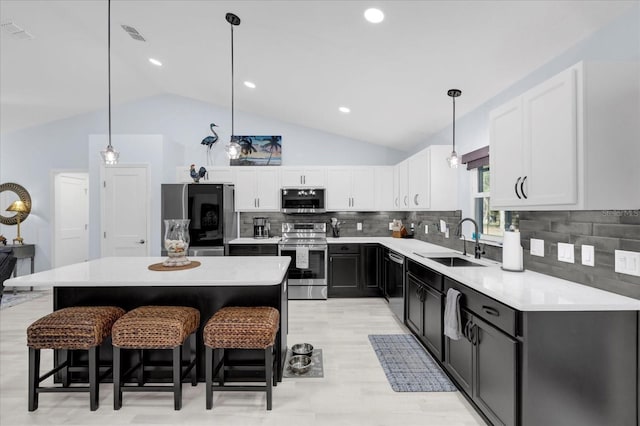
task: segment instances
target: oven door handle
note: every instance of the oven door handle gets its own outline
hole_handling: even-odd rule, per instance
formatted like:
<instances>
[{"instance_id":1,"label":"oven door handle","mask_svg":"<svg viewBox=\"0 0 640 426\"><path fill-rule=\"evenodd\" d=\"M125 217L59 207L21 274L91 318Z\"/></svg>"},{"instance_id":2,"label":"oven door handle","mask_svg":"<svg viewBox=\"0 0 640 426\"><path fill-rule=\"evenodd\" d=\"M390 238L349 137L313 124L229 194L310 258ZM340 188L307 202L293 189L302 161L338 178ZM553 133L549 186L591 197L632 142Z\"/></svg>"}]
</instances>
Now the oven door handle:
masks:
<instances>
[{"instance_id":1,"label":"oven door handle","mask_svg":"<svg viewBox=\"0 0 640 426\"><path fill-rule=\"evenodd\" d=\"M325 251L327 250L327 246L318 245L304 246L299 246L293 245L289 246L283 245L284 246L280 246L280 251L290 250L293 251L300 247L303 248L308 248L310 252L311 251Z\"/></svg>"}]
</instances>

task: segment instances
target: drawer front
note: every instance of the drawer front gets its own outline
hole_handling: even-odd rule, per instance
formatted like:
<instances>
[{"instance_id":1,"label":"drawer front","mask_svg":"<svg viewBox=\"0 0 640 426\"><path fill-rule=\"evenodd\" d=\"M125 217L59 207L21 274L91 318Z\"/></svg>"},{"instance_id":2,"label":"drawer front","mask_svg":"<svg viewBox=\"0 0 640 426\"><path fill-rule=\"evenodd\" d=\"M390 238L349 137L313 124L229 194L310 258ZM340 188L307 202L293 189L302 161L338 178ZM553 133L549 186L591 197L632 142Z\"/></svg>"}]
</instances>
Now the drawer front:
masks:
<instances>
[{"instance_id":1,"label":"drawer front","mask_svg":"<svg viewBox=\"0 0 640 426\"><path fill-rule=\"evenodd\" d=\"M360 253L360 244L329 244L329 254L339 254L356 253Z\"/></svg>"},{"instance_id":2,"label":"drawer front","mask_svg":"<svg viewBox=\"0 0 640 426\"><path fill-rule=\"evenodd\" d=\"M461 307L465 307L476 315L512 336L516 336L516 324L517 312L516 310L501 303L445 276L444 281L445 295L449 288L453 288L457 290L462 294L461 299Z\"/></svg>"},{"instance_id":3,"label":"drawer front","mask_svg":"<svg viewBox=\"0 0 640 426\"><path fill-rule=\"evenodd\" d=\"M233 245L233 244L229 246L229 254L232 256L278 256L278 246L275 244L257 244L253 245L247 244L241 244Z\"/></svg>"},{"instance_id":4,"label":"drawer front","mask_svg":"<svg viewBox=\"0 0 640 426\"><path fill-rule=\"evenodd\" d=\"M413 275L439 292L443 292L443 276L440 274L432 270L409 259L407 263L408 267L408 271Z\"/></svg>"}]
</instances>

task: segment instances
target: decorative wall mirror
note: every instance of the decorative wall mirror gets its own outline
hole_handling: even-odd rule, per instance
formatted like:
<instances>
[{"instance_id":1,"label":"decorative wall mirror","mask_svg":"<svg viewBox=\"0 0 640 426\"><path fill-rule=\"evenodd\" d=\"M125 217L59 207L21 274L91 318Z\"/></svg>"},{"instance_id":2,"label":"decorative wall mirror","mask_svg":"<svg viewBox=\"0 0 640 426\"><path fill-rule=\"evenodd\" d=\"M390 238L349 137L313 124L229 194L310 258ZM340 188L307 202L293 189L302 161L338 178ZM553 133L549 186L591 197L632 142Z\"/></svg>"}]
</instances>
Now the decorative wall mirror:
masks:
<instances>
[{"instance_id":1,"label":"decorative wall mirror","mask_svg":"<svg viewBox=\"0 0 640 426\"><path fill-rule=\"evenodd\" d=\"M19 216L20 222L23 222L29 215L31 208L31 199L30 195L26 189L20 185L15 183L4 183L0 185L0 223L6 225L17 225ZM13 202L19 200L23 201L28 208L28 212L17 213L7 212L6 208L10 206Z\"/></svg>"}]
</instances>

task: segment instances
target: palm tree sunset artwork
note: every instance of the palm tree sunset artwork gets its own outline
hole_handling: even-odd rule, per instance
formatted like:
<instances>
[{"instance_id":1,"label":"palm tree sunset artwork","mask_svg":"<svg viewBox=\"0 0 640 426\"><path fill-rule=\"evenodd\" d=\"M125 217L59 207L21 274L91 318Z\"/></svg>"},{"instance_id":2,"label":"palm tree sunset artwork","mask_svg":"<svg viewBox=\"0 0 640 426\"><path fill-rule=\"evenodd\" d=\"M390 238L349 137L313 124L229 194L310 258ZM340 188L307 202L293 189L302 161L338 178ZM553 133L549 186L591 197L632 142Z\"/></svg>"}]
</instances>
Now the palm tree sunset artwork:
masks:
<instances>
[{"instance_id":1,"label":"palm tree sunset artwork","mask_svg":"<svg viewBox=\"0 0 640 426\"><path fill-rule=\"evenodd\" d=\"M241 148L241 153L239 158L230 160L230 166L280 166L282 163L282 136L235 136Z\"/></svg>"}]
</instances>

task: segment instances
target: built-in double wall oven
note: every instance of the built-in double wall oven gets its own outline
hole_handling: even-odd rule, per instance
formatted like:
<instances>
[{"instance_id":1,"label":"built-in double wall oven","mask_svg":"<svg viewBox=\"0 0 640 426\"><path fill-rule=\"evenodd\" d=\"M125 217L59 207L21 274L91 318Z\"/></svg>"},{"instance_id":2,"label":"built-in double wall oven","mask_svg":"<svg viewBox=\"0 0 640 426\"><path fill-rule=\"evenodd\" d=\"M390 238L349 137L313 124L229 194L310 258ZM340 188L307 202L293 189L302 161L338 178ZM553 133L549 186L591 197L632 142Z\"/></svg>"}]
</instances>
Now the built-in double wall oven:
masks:
<instances>
[{"instance_id":1,"label":"built-in double wall oven","mask_svg":"<svg viewBox=\"0 0 640 426\"><path fill-rule=\"evenodd\" d=\"M327 299L328 258L328 247L326 241L326 223L284 223L282 233L283 237L279 245L279 255L292 257L288 272L288 287L289 299Z\"/></svg>"}]
</instances>

